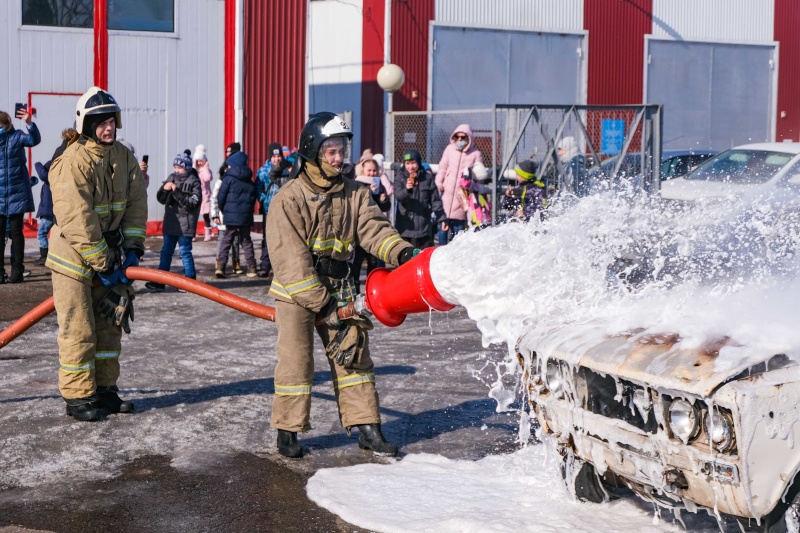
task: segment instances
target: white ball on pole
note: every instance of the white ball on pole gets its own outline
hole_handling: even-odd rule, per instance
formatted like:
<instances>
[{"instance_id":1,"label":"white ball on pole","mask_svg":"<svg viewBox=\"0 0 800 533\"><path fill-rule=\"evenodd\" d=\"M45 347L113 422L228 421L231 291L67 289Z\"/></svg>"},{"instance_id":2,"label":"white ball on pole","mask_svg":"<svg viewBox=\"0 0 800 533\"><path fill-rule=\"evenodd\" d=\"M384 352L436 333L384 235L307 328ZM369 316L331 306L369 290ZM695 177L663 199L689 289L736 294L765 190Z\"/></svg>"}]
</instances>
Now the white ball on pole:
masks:
<instances>
[{"instance_id":1,"label":"white ball on pole","mask_svg":"<svg viewBox=\"0 0 800 533\"><path fill-rule=\"evenodd\" d=\"M398 65L389 63L380 68L377 74L377 80L378 84L384 91L391 92L395 92L401 88L405 80L405 76L403 70Z\"/></svg>"}]
</instances>

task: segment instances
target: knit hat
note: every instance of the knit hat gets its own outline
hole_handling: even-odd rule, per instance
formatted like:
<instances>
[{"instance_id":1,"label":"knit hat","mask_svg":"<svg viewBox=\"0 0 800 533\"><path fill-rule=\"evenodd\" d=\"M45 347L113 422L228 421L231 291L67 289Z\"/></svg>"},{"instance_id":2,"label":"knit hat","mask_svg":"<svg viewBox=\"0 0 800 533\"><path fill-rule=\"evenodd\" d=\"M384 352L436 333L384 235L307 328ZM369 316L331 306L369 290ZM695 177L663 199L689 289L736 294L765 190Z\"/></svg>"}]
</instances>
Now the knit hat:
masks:
<instances>
[{"instance_id":1,"label":"knit hat","mask_svg":"<svg viewBox=\"0 0 800 533\"><path fill-rule=\"evenodd\" d=\"M283 151L281 146L278 142L273 142L268 145L267 152L267 157L270 158L275 155L283 155Z\"/></svg>"},{"instance_id":2,"label":"knit hat","mask_svg":"<svg viewBox=\"0 0 800 533\"><path fill-rule=\"evenodd\" d=\"M179 153L173 161L173 166L177 166L182 168L187 171L192 168L192 161L190 157L184 153Z\"/></svg>"},{"instance_id":3,"label":"knit hat","mask_svg":"<svg viewBox=\"0 0 800 533\"><path fill-rule=\"evenodd\" d=\"M292 152L288 146L282 146L282 152L284 157L288 157Z\"/></svg>"},{"instance_id":4,"label":"knit hat","mask_svg":"<svg viewBox=\"0 0 800 533\"><path fill-rule=\"evenodd\" d=\"M516 174L526 180L530 180L536 177L536 166L534 162L530 160L524 160L519 163L515 168Z\"/></svg>"},{"instance_id":5,"label":"knit hat","mask_svg":"<svg viewBox=\"0 0 800 533\"><path fill-rule=\"evenodd\" d=\"M374 154L374 155L372 159L378 164L379 168L379 172L383 172L383 167L385 159L385 158L381 153Z\"/></svg>"},{"instance_id":6,"label":"knit hat","mask_svg":"<svg viewBox=\"0 0 800 533\"><path fill-rule=\"evenodd\" d=\"M197 161L198 160L207 161L206 148L203 144L198 144L195 148L193 156L193 160Z\"/></svg>"},{"instance_id":7,"label":"knit hat","mask_svg":"<svg viewBox=\"0 0 800 533\"><path fill-rule=\"evenodd\" d=\"M359 163L369 160L374 159L373 153L372 153L371 149L368 148L363 151L361 156L359 159Z\"/></svg>"},{"instance_id":8,"label":"knit hat","mask_svg":"<svg viewBox=\"0 0 800 533\"><path fill-rule=\"evenodd\" d=\"M417 162L422 167L422 159L421 155L417 150L413 149L408 149L403 153L402 160L404 162L413 160Z\"/></svg>"}]
</instances>

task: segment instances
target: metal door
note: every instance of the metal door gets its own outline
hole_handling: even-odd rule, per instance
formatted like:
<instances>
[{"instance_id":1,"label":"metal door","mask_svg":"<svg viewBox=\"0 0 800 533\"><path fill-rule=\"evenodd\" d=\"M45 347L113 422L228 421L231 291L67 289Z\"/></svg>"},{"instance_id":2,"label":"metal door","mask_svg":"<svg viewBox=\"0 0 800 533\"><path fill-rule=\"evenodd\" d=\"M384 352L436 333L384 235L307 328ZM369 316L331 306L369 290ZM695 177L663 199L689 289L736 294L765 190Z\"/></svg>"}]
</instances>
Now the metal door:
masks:
<instances>
[{"instance_id":1,"label":"metal door","mask_svg":"<svg viewBox=\"0 0 800 533\"><path fill-rule=\"evenodd\" d=\"M672 41L648 39L645 98L647 103L664 104L663 149L693 148L721 150L745 143L770 141L774 140L774 127L775 47L771 45L753 45Z\"/></svg>"},{"instance_id":2,"label":"metal door","mask_svg":"<svg viewBox=\"0 0 800 533\"><path fill-rule=\"evenodd\" d=\"M585 102L585 87L582 62L583 34L563 34L510 30L495 30L433 25L431 76L431 110L478 109L499 103L580 104Z\"/></svg>"}]
</instances>

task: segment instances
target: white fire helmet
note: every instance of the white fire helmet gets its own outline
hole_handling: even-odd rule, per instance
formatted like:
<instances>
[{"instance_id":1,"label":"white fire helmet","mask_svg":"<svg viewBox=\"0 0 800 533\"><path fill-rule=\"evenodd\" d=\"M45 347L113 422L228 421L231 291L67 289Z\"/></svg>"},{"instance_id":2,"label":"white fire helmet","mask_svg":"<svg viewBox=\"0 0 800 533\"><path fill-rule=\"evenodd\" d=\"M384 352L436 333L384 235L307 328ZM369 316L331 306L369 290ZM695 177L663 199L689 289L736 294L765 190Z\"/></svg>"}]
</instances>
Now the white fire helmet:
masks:
<instances>
[{"instance_id":1,"label":"white fire helmet","mask_svg":"<svg viewBox=\"0 0 800 533\"><path fill-rule=\"evenodd\" d=\"M76 130L82 134L92 136L95 132L83 132L84 126L89 124L84 118L91 115L110 113L115 113L116 129L122 129L121 112L121 108L111 94L97 86L93 86L79 98L76 108Z\"/></svg>"}]
</instances>

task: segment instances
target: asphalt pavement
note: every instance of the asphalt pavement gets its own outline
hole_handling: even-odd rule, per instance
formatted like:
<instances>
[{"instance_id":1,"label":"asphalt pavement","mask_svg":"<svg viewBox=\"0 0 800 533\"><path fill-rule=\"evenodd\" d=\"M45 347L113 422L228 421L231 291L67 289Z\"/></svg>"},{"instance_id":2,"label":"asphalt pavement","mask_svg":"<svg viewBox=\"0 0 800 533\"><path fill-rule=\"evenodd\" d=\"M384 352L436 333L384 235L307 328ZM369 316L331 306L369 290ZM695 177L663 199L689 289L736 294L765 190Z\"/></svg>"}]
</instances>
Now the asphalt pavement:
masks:
<instances>
[{"instance_id":1,"label":"asphalt pavement","mask_svg":"<svg viewBox=\"0 0 800 533\"><path fill-rule=\"evenodd\" d=\"M48 316L0 352L0 533L40 530L58 532L145 532L362 531L307 500L304 483L317 469L383 461L357 448L357 432L348 438L339 422L327 362L319 345L315 353L316 372L312 394L312 431L301 435L305 458L287 460L275 452L275 432L269 428L277 331L273 324L248 316L192 294L150 291L137 281L133 330L123 341L121 396L137 403L134 415L114 415L98 423L79 423L67 417L57 387L56 316ZM516 449L517 414L495 412L496 404L487 395L507 347L482 348L479 332L462 307L449 312L411 316L398 328L375 327L370 340L374 360L385 436L400 446L401 454L432 453L455 459L475 459ZM205 242L199 236L193 247L199 280L268 306L268 280L240 275L217 281L212 272L217 241ZM33 274L22 285L0 285L0 329L51 294L48 269L28 265ZM149 238L142 266L156 267L162 239ZM28 264L39 254L36 239L27 240ZM180 258L175 254L172 271L182 273Z\"/></svg>"}]
</instances>

